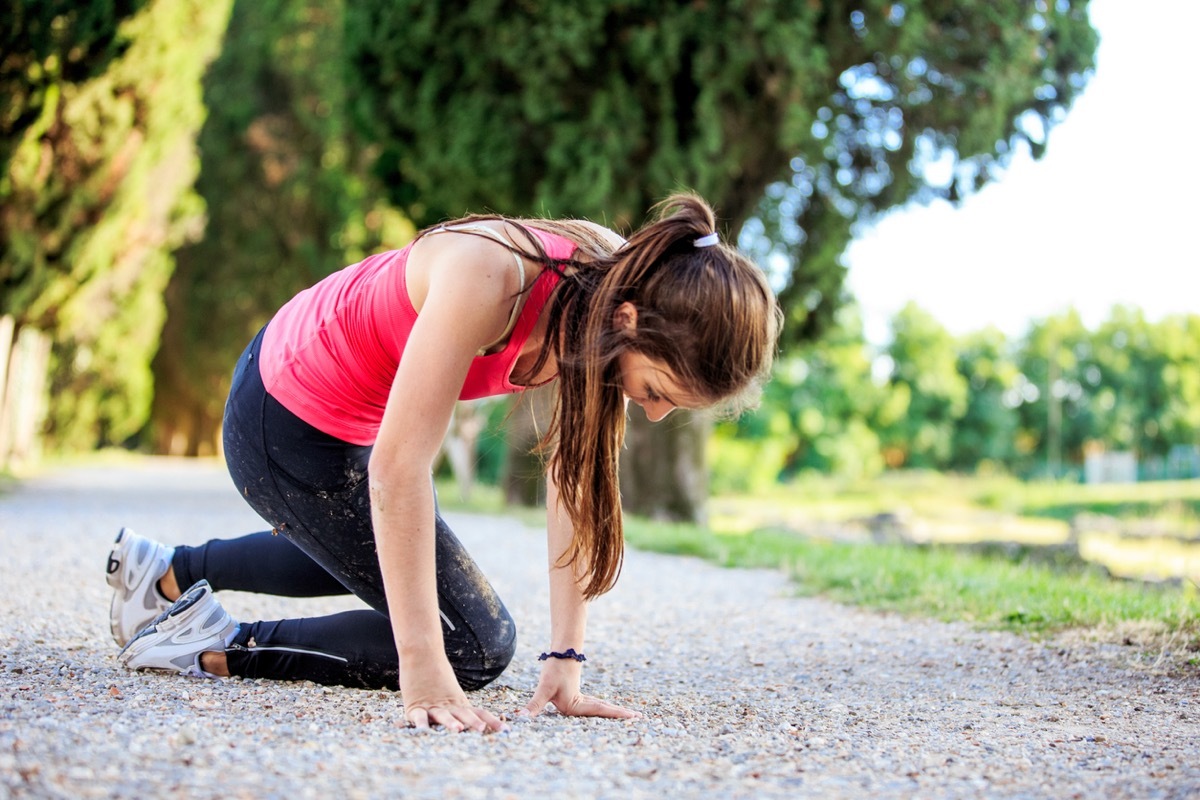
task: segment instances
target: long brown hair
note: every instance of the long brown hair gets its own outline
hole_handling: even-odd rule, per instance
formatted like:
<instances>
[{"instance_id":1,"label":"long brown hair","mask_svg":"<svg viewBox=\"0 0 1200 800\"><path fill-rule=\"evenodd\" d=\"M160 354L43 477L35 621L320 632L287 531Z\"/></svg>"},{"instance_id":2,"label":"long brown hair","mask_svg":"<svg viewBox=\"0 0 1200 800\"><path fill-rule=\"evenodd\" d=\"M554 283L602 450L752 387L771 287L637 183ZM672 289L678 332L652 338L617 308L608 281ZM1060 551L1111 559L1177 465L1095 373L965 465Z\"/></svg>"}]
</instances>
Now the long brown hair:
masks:
<instances>
[{"instance_id":1,"label":"long brown hair","mask_svg":"<svg viewBox=\"0 0 1200 800\"><path fill-rule=\"evenodd\" d=\"M539 445L539 452L551 455L552 476L575 533L565 560L587 579L582 591L589 600L611 589L620 573L624 546L618 475L619 454L625 433L625 408L618 363L623 352L634 351L665 364L690 395L733 414L754 404L772 363L782 317L764 274L752 262L725 244L697 248L696 240L716 232L715 215L706 202L694 194L675 194L656 206L652 220L630 236L626 244L616 249L590 226L572 221L516 220L519 224L565 236L578 244L583 257L562 261L550 259L536 237L526 231L531 250L511 248L544 264L561 278L548 307L548 338L529 374L537 375L550 357L556 360L559 376L557 401L550 425ZM627 301L637 309L636 330L615 326L616 308ZM501 218L474 216L470 221Z\"/></svg>"}]
</instances>

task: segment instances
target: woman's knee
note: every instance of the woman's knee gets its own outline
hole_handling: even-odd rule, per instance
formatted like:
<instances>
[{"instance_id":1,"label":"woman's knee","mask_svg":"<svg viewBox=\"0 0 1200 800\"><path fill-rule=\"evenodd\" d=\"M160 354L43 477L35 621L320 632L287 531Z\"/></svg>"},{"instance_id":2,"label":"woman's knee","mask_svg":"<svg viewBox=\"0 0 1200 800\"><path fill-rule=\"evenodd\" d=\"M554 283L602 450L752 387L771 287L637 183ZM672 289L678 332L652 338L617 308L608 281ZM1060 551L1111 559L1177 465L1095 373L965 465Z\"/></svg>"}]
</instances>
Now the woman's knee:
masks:
<instances>
[{"instance_id":1,"label":"woman's knee","mask_svg":"<svg viewBox=\"0 0 1200 800\"><path fill-rule=\"evenodd\" d=\"M496 620L494 624L489 626L484 630L475 630L478 649L474 658L460 660L451 658L460 685L468 691L482 688L498 678L507 668L511 662L516 650L516 625L505 608Z\"/></svg>"}]
</instances>

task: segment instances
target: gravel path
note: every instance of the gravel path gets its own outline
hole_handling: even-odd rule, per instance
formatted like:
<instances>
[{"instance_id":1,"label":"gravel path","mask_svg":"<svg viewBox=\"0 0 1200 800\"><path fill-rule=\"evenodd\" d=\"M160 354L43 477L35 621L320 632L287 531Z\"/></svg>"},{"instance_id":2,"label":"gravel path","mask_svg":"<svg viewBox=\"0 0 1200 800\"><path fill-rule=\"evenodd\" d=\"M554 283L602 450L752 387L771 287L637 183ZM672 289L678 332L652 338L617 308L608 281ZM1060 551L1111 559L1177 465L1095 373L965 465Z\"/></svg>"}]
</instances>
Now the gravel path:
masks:
<instances>
[{"instance_id":1,"label":"gravel path","mask_svg":"<svg viewBox=\"0 0 1200 800\"><path fill-rule=\"evenodd\" d=\"M260 529L220 467L207 463L152 461L55 471L0 497L0 704L0 797L374 798L379 797L551 798L568 797L1200 797L1200 681L1117 667L1094 650L1039 645L1005 634L854 610L823 601L791 597L783 576L767 571L722 570L697 561L631 552L619 587L592 607L585 689L643 710L642 719L626 722L568 719L550 713L493 736L417 733L401 726L401 704L395 694L247 680L212 681L128 672L119 667L107 628L108 591L102 570L112 537L121 524L175 544ZM534 685L547 622L543 535L511 520L451 514L452 523L505 599L522 629L517 658L502 679L476 696L481 706L510 713L525 703ZM289 616L353 608L353 599L298 600L225 593L222 601L239 618Z\"/></svg>"}]
</instances>

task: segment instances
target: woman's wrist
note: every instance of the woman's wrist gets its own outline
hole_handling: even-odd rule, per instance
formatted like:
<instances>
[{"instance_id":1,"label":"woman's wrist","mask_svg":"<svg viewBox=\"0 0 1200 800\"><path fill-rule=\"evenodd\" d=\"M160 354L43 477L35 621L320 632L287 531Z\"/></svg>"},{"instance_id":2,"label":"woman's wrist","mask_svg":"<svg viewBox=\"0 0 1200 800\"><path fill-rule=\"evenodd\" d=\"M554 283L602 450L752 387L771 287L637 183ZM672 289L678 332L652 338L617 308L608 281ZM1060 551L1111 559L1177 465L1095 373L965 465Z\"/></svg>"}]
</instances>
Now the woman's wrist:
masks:
<instances>
[{"instance_id":1,"label":"woman's wrist","mask_svg":"<svg viewBox=\"0 0 1200 800\"><path fill-rule=\"evenodd\" d=\"M397 655L401 665L411 665L425 663L437 659L445 660L446 656L443 642L440 639L436 642L419 638L413 638L402 641L397 639Z\"/></svg>"}]
</instances>

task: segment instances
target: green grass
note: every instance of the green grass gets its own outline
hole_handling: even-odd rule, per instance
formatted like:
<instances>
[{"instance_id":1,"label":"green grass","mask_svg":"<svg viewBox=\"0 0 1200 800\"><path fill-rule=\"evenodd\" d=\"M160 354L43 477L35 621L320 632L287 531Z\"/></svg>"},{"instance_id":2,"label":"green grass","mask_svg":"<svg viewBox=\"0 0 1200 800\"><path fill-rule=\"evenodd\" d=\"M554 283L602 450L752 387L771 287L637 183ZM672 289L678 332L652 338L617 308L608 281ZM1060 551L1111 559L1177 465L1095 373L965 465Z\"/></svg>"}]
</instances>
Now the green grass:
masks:
<instances>
[{"instance_id":1,"label":"green grass","mask_svg":"<svg viewBox=\"0 0 1200 800\"><path fill-rule=\"evenodd\" d=\"M726 566L776 567L788 571L801 594L825 596L840 602L948 620L964 620L990 628L1001 628L1034 635L1071 628L1115 628L1126 622L1151 623L1161 627L1164 633L1200 637L1200 595L1194 586L1164 587L1116 581L1092 569L1059 569L1045 564L993 555L983 555L941 546L922 547L813 540L785 532L759 531L747 534L718 534L700 526L659 524L631 518L626 524L627 538L634 547L661 552L699 556Z\"/></svg>"},{"instance_id":2,"label":"green grass","mask_svg":"<svg viewBox=\"0 0 1200 800\"><path fill-rule=\"evenodd\" d=\"M797 593L884 611L969 623L987 629L1003 629L1034 638L1067 633L1091 640L1133 646L1129 660L1186 670L1200 668L1200 590L1190 580L1178 585L1156 585L1112 579L1097 568L1028 557L1031 550L976 552L947 545L921 546L821 539L766 525L750 530L663 523L626 516L626 541L637 549L701 558L723 566L782 569L792 578ZM1200 481L1170 486L1106 487L1109 491L1063 484L1023 485L1010 479L970 479L924 473L909 473L874 482L846 486L827 478L779 487L768 496L717 498L712 505L753 510L760 520L799 512L809 519L839 520L903 507L948 516L1016 509L1096 508L1098 503L1128 503L1131 496L1158 509L1181 496L1200 495ZM479 485L465 502L452 483L438 484L443 508L511 515L536 528L545 524L543 510L507 508L497 488Z\"/></svg>"},{"instance_id":3,"label":"green grass","mask_svg":"<svg viewBox=\"0 0 1200 800\"><path fill-rule=\"evenodd\" d=\"M1191 580L1178 585L1155 585L1111 579L1099 569L1029 557L1030 550L979 552L941 545L878 544L865 541L837 541L802 535L770 525L749 531L625 518L627 543L642 550L699 557L724 566L784 569L794 581L798 594L823 596L844 603L909 614L965 621L987 628L1004 629L1035 636L1076 628L1111 633L1132 624L1156 631L1157 637L1177 637L1200 649L1200 592ZM926 513L960 513L964 507L983 508L977 498L1002 490L1024 506L1094 503L1103 495L1093 488L1064 485L1014 485L1016 481L967 479L923 473L912 473L847 488L827 478L780 488L766 497L718 498L713 504L755 509L762 519L799 510L815 519L821 510L838 509L825 519L870 514L896 507L901 501ZM453 484L438 485L443 507L517 516L532 527L545 524L541 509L507 509L497 488L478 486L469 502L463 502ZM1156 492L1164 503L1179 495L1180 486L1138 485L1131 487L1106 487L1120 501L1141 491L1143 500ZM1200 490L1188 484L1181 491Z\"/></svg>"}]
</instances>

